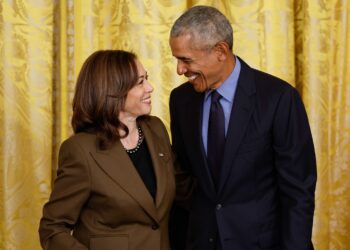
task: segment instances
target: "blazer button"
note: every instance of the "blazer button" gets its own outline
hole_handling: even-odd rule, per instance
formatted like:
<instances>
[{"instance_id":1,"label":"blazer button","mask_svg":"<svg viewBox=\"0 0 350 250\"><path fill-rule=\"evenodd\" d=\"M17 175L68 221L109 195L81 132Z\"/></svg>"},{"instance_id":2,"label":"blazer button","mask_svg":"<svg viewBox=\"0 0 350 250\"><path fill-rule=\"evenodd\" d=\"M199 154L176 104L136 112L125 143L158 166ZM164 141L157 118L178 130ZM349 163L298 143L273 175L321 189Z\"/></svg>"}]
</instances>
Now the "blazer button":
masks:
<instances>
[{"instance_id":1,"label":"blazer button","mask_svg":"<svg viewBox=\"0 0 350 250\"><path fill-rule=\"evenodd\" d=\"M157 230L159 227L159 225L155 224L153 224L151 228L154 230Z\"/></svg>"},{"instance_id":2,"label":"blazer button","mask_svg":"<svg viewBox=\"0 0 350 250\"><path fill-rule=\"evenodd\" d=\"M214 239L213 238L209 238L209 242L212 243L214 242Z\"/></svg>"},{"instance_id":3,"label":"blazer button","mask_svg":"<svg viewBox=\"0 0 350 250\"><path fill-rule=\"evenodd\" d=\"M222 205L221 204L217 204L216 206L216 210L220 210L222 207Z\"/></svg>"}]
</instances>

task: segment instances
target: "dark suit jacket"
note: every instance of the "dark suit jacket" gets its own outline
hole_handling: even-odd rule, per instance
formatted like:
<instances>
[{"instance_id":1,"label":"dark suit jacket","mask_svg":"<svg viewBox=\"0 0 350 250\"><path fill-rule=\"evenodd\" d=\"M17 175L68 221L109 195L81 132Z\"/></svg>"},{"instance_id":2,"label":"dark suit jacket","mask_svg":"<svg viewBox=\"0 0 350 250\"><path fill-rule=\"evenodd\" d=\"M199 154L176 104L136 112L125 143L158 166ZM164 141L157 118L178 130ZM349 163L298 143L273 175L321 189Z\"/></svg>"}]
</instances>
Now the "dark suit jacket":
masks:
<instances>
[{"instance_id":1,"label":"dark suit jacket","mask_svg":"<svg viewBox=\"0 0 350 250\"><path fill-rule=\"evenodd\" d=\"M313 249L311 241L314 207L314 195L316 180L316 165L313 142L304 106L298 93L294 88L282 80L270 75L251 68L241 59L241 69L229 123L219 186L216 192L207 164L201 137L201 127L203 94L195 92L190 83L185 83L172 91L170 101L171 126L173 146L183 168L187 169L194 177L197 184L192 199L189 215L187 241L187 248L199 250L213 249L218 240L224 250L253 250L261 249L306 250ZM184 223L175 217L174 231L179 233L176 223ZM181 235L176 241L182 241Z\"/></svg>"},{"instance_id":2,"label":"dark suit jacket","mask_svg":"<svg viewBox=\"0 0 350 250\"><path fill-rule=\"evenodd\" d=\"M50 200L44 207L39 230L42 246L48 250L110 250L114 249L123 250L169 250L168 229L168 223L169 211L174 198L175 188L173 161L169 138L163 123L156 117L147 117L140 122L151 157L156 178L157 190L155 202L145 186L136 169L119 141L109 150L101 151L96 146L96 138L95 134L81 133L74 135L63 143L60 149L58 175L55 181ZM73 237L70 233L73 229Z\"/></svg>"}]
</instances>

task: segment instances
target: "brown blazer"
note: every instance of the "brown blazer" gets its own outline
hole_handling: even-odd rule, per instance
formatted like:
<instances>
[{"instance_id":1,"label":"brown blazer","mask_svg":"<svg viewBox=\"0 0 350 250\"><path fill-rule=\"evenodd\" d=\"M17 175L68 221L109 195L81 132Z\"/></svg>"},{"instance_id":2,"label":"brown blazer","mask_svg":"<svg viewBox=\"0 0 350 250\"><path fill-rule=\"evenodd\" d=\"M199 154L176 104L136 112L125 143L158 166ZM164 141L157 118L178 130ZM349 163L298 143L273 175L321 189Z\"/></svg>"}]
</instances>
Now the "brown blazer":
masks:
<instances>
[{"instance_id":1,"label":"brown blazer","mask_svg":"<svg viewBox=\"0 0 350 250\"><path fill-rule=\"evenodd\" d=\"M43 208L43 216L40 222L39 233L42 246L47 250L142 250L169 250L168 227L169 211L175 195L175 184L173 158L168 134L163 124L158 118L149 116L139 122L144 133L145 139L149 149L156 177L157 191L155 203L119 140L110 150L101 151L96 146L96 138L95 134L81 133L72 136L61 145L59 156L59 167L50 199Z\"/></svg>"}]
</instances>

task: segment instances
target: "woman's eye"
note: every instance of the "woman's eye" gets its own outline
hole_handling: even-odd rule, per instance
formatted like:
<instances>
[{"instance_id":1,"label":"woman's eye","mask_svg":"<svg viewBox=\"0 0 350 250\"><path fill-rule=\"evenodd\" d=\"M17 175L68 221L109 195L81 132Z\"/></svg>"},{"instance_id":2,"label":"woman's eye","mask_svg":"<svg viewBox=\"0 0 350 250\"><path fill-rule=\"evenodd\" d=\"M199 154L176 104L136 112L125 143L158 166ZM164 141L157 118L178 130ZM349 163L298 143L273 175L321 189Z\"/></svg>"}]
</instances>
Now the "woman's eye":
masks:
<instances>
[{"instance_id":1,"label":"woman's eye","mask_svg":"<svg viewBox=\"0 0 350 250\"><path fill-rule=\"evenodd\" d=\"M139 85L143 84L145 80L148 80L148 75L147 74L143 76L140 76L139 79L140 79L138 83Z\"/></svg>"}]
</instances>

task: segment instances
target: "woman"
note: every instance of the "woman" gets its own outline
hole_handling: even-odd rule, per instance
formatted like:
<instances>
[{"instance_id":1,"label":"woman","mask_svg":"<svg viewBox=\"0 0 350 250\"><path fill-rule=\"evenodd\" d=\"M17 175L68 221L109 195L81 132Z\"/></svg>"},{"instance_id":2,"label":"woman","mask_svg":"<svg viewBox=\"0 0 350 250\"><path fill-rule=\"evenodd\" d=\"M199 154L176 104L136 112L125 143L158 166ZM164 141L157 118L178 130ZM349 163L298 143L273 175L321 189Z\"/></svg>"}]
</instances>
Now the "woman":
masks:
<instances>
[{"instance_id":1,"label":"woman","mask_svg":"<svg viewBox=\"0 0 350 250\"><path fill-rule=\"evenodd\" d=\"M39 230L41 244L45 250L113 250L160 250L169 249L168 230L168 222L169 212L174 196L175 189L173 159L168 134L162 122L157 117L149 116L151 109L151 94L153 89L149 82L147 73L134 54L124 51L96 51L85 62L78 77L73 104L72 126L75 134L63 143L60 149L57 175L49 201L45 204Z\"/></svg>"}]
</instances>

